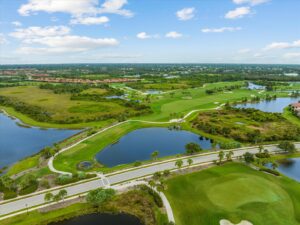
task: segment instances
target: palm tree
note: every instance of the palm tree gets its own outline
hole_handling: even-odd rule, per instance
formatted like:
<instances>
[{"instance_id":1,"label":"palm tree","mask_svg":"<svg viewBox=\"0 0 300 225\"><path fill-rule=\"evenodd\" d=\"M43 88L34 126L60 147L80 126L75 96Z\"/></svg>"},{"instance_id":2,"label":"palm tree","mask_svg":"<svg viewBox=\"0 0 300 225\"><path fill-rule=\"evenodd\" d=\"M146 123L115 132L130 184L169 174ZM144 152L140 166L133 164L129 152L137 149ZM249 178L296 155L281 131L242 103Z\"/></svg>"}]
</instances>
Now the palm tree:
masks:
<instances>
[{"instance_id":1,"label":"palm tree","mask_svg":"<svg viewBox=\"0 0 300 225\"><path fill-rule=\"evenodd\" d=\"M62 198L62 199L64 203L64 200L67 195L67 191L64 189L63 189L59 191L58 195Z\"/></svg>"},{"instance_id":2,"label":"palm tree","mask_svg":"<svg viewBox=\"0 0 300 225\"><path fill-rule=\"evenodd\" d=\"M52 193L49 192L45 194L44 198L45 202L49 202L53 200L53 196L54 197Z\"/></svg>"},{"instance_id":3,"label":"palm tree","mask_svg":"<svg viewBox=\"0 0 300 225\"><path fill-rule=\"evenodd\" d=\"M158 192L162 192L165 191L167 186L166 185L164 181L165 180L160 180L160 183L156 185L156 189Z\"/></svg>"},{"instance_id":4,"label":"palm tree","mask_svg":"<svg viewBox=\"0 0 300 225\"><path fill-rule=\"evenodd\" d=\"M227 161L231 161L232 159L233 154L234 155L233 151L229 151L226 155L226 157Z\"/></svg>"},{"instance_id":5,"label":"palm tree","mask_svg":"<svg viewBox=\"0 0 300 225\"><path fill-rule=\"evenodd\" d=\"M175 163L175 167L176 166L180 169L183 165L183 161L180 159L181 160L177 160Z\"/></svg>"},{"instance_id":6,"label":"palm tree","mask_svg":"<svg viewBox=\"0 0 300 225\"><path fill-rule=\"evenodd\" d=\"M158 158L159 152L160 151L155 151L151 154L151 158L154 160L156 160Z\"/></svg>"},{"instance_id":7,"label":"palm tree","mask_svg":"<svg viewBox=\"0 0 300 225\"><path fill-rule=\"evenodd\" d=\"M224 158L224 151L220 151L218 155L219 159L219 163L221 163Z\"/></svg>"},{"instance_id":8,"label":"palm tree","mask_svg":"<svg viewBox=\"0 0 300 225\"><path fill-rule=\"evenodd\" d=\"M192 166L190 165L194 162L193 161L190 157L187 161L189 166Z\"/></svg>"},{"instance_id":9,"label":"palm tree","mask_svg":"<svg viewBox=\"0 0 300 225\"><path fill-rule=\"evenodd\" d=\"M259 153L263 153L262 152L264 149L265 148L261 145L259 145Z\"/></svg>"},{"instance_id":10,"label":"palm tree","mask_svg":"<svg viewBox=\"0 0 300 225\"><path fill-rule=\"evenodd\" d=\"M151 188L154 188L155 186L155 182L152 180L151 179L148 183Z\"/></svg>"}]
</instances>

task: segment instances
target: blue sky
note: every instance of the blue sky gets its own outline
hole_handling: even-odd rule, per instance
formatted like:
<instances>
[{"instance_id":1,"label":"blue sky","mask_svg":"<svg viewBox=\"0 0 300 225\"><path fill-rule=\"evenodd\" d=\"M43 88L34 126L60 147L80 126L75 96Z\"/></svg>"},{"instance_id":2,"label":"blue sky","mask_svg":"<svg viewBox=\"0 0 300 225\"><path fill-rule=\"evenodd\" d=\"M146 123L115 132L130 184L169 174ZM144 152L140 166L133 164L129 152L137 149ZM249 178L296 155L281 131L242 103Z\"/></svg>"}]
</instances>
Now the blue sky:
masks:
<instances>
[{"instance_id":1,"label":"blue sky","mask_svg":"<svg viewBox=\"0 0 300 225\"><path fill-rule=\"evenodd\" d=\"M295 63L300 64L300 0L294 0L0 0L0 64L51 63L194 63Z\"/></svg>"}]
</instances>

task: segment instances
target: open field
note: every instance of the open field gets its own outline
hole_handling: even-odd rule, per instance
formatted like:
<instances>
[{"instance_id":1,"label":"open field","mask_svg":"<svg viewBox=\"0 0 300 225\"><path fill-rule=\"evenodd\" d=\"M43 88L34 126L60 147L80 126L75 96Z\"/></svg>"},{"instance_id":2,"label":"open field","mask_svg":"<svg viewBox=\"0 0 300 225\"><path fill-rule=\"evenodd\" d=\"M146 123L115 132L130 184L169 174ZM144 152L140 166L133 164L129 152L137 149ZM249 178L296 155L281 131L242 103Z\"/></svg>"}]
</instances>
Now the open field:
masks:
<instances>
[{"instance_id":1,"label":"open field","mask_svg":"<svg viewBox=\"0 0 300 225\"><path fill-rule=\"evenodd\" d=\"M94 121L102 121L107 120L113 117L117 117L122 114L128 111L132 111L134 110L120 104L116 101L101 101L75 100L71 100L71 95L62 93L60 94L54 94L51 90L41 89L37 87L31 86L18 86L20 87L2 88L0 90L0 95L12 98L29 105L40 107L43 110L49 115L52 121L49 122L54 123L59 123L63 124L67 123L71 124L74 123L78 123Z\"/></svg>"},{"instance_id":2,"label":"open field","mask_svg":"<svg viewBox=\"0 0 300 225\"><path fill-rule=\"evenodd\" d=\"M168 188L166 193L175 214L176 225L204 225L208 224L213 225L218 225L221 219L227 219L234 223L238 223L242 220L247 220L251 222L255 225L298 225L300 222L300 184L288 178L284 177L279 178L271 175L256 171L244 165L235 163L230 163L219 167L215 167L191 174L178 176L167 181Z\"/></svg>"}]
</instances>

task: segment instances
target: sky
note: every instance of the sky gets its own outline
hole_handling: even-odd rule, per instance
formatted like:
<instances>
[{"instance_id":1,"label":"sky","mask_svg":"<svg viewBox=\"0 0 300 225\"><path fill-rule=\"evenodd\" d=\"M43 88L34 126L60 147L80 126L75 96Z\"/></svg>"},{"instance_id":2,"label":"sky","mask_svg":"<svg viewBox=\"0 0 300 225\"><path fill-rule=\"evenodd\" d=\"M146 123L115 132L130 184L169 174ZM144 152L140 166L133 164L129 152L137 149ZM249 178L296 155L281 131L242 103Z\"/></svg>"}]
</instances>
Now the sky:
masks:
<instances>
[{"instance_id":1,"label":"sky","mask_svg":"<svg viewBox=\"0 0 300 225\"><path fill-rule=\"evenodd\" d=\"M259 63L300 64L300 0L295 0L0 0L0 64L79 63Z\"/></svg>"}]
</instances>

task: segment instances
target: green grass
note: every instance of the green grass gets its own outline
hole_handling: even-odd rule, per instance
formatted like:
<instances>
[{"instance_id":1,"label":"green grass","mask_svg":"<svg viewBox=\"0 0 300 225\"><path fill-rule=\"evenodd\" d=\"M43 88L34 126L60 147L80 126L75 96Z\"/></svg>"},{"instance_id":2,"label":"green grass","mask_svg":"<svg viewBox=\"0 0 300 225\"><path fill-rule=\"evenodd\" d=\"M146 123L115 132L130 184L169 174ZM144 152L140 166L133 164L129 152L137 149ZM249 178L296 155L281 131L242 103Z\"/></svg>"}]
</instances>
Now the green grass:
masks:
<instances>
[{"instance_id":1,"label":"green grass","mask_svg":"<svg viewBox=\"0 0 300 225\"><path fill-rule=\"evenodd\" d=\"M219 167L215 167L191 174L178 176L167 181L168 188L166 193L174 212L177 225L218 225L221 219L227 219L234 223L238 223L242 220L247 220L256 225L296 225L300 223L300 184L286 177L275 177L271 175L256 171L244 165L235 163L230 163Z\"/></svg>"},{"instance_id":2,"label":"green grass","mask_svg":"<svg viewBox=\"0 0 300 225\"><path fill-rule=\"evenodd\" d=\"M300 118L294 115L289 109L289 107L287 107L284 109L283 116L284 117L288 120L294 124L298 125L299 127L300 125Z\"/></svg>"},{"instance_id":3,"label":"green grass","mask_svg":"<svg viewBox=\"0 0 300 225\"><path fill-rule=\"evenodd\" d=\"M17 86L19 87L0 88L0 95L16 99L27 104L36 106L40 107L51 115L51 119L54 121L63 121L72 121L75 117L80 121L91 121L95 119L103 116L112 115L119 115L126 111L132 111L133 109L123 106L122 105L112 101L108 102L107 101L99 102L91 101L71 100L71 94L54 94L51 90L41 89L35 86ZM25 122L34 125L37 123L31 123L35 120L28 120L28 118ZM13 116L19 117L21 114L15 115ZM23 115L20 119L24 119Z\"/></svg>"},{"instance_id":4,"label":"green grass","mask_svg":"<svg viewBox=\"0 0 300 225\"><path fill-rule=\"evenodd\" d=\"M39 162L39 155L34 155L34 156L26 158L18 162L10 167L8 172L6 173L11 176L12 175L17 174L21 172L38 166Z\"/></svg>"}]
</instances>

